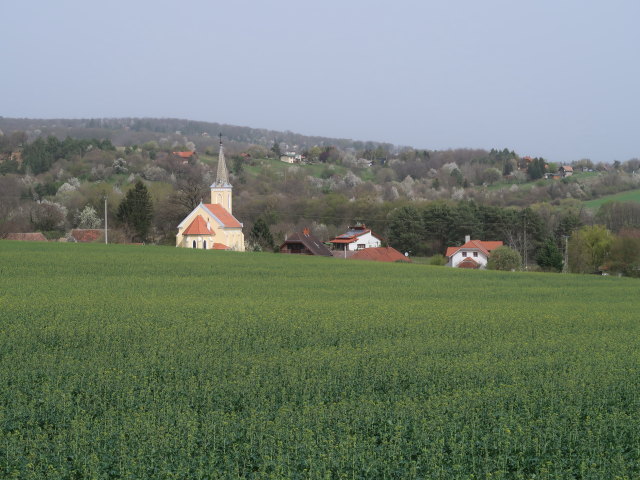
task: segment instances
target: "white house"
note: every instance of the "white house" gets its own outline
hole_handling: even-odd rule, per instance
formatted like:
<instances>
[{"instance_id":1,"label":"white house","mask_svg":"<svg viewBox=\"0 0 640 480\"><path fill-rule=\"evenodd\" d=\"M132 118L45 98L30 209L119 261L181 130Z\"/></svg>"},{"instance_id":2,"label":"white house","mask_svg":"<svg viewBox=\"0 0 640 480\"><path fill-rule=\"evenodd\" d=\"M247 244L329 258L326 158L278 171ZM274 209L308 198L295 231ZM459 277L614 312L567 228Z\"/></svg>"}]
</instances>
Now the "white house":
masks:
<instances>
[{"instance_id":1,"label":"white house","mask_svg":"<svg viewBox=\"0 0 640 480\"><path fill-rule=\"evenodd\" d=\"M374 233L363 224L357 224L356 226L350 227L348 231L338 236L330 241L334 250L343 251L354 251L369 248L376 248L381 246L382 242L382 238Z\"/></svg>"},{"instance_id":2,"label":"white house","mask_svg":"<svg viewBox=\"0 0 640 480\"><path fill-rule=\"evenodd\" d=\"M471 240L470 236L466 236L464 245L457 247L448 247L446 254L448 261L447 266L459 268L468 268L472 269L485 268L492 251L499 247L503 246L503 241L489 241Z\"/></svg>"}]
</instances>

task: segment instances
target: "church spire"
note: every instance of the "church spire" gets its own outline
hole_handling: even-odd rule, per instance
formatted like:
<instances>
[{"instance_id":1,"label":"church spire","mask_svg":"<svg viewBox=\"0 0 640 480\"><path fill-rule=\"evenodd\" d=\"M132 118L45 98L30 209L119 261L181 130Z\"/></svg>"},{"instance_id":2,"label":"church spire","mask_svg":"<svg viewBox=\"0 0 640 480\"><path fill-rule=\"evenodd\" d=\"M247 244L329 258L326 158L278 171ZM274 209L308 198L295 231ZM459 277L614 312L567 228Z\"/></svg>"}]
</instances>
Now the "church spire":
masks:
<instances>
[{"instance_id":1,"label":"church spire","mask_svg":"<svg viewBox=\"0 0 640 480\"><path fill-rule=\"evenodd\" d=\"M221 132L219 135L220 140L219 145L219 157L217 169L217 175L215 185L218 186L230 186L229 182L228 173L225 161L224 151Z\"/></svg>"}]
</instances>

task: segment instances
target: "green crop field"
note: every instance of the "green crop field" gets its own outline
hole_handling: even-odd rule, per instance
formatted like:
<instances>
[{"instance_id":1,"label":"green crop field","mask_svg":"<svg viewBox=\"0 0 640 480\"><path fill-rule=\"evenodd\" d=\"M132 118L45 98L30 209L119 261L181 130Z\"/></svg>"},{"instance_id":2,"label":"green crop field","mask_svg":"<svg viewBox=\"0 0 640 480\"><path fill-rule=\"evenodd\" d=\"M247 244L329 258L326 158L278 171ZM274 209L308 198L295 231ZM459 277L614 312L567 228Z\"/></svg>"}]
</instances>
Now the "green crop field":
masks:
<instances>
[{"instance_id":1,"label":"green crop field","mask_svg":"<svg viewBox=\"0 0 640 480\"><path fill-rule=\"evenodd\" d=\"M640 477L640 307L638 280L612 277L468 271L408 264L382 264L336 259L112 245L47 244L0 241L0 478L51 479L383 478L466 479L634 479Z\"/></svg>"},{"instance_id":2,"label":"green crop field","mask_svg":"<svg viewBox=\"0 0 640 480\"><path fill-rule=\"evenodd\" d=\"M640 203L640 189L636 189L605 196L592 200L584 202L585 206L590 209L597 210L601 206L606 203L613 202L631 202Z\"/></svg>"}]
</instances>

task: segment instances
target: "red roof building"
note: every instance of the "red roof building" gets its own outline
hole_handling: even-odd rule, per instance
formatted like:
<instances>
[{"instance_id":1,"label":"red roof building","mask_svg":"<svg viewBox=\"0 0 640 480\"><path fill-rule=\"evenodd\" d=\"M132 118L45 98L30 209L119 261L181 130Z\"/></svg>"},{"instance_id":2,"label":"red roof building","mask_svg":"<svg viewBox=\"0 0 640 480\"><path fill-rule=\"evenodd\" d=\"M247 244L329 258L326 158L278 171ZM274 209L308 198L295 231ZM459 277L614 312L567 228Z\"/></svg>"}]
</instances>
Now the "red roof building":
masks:
<instances>
[{"instance_id":1,"label":"red roof building","mask_svg":"<svg viewBox=\"0 0 640 480\"><path fill-rule=\"evenodd\" d=\"M374 233L363 224L358 224L355 226L349 227L348 231L330 240L334 250L343 251L355 251L370 248L376 248L381 246L382 242L382 238Z\"/></svg>"},{"instance_id":2,"label":"red roof building","mask_svg":"<svg viewBox=\"0 0 640 480\"><path fill-rule=\"evenodd\" d=\"M462 268L485 268L492 251L504 245L502 241L490 241L472 240L467 236L463 245L458 247L448 247L446 253L448 260L447 266Z\"/></svg>"},{"instance_id":3,"label":"red roof building","mask_svg":"<svg viewBox=\"0 0 640 480\"><path fill-rule=\"evenodd\" d=\"M379 247L375 248L367 248L354 253L348 258L352 259L377 261L380 262L410 262L410 259L392 247Z\"/></svg>"}]
</instances>

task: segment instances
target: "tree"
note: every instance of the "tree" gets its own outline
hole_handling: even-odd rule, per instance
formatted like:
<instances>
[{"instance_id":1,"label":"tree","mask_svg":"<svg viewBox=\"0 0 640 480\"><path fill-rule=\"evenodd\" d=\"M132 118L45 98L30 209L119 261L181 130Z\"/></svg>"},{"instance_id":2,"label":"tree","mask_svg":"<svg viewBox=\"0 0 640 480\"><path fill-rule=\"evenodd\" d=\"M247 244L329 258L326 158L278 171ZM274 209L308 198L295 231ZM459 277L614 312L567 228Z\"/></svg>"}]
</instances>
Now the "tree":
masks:
<instances>
[{"instance_id":1,"label":"tree","mask_svg":"<svg viewBox=\"0 0 640 480\"><path fill-rule=\"evenodd\" d=\"M53 231L57 230L61 231L64 230L67 211L65 207L57 203L44 200L36 204L31 211L31 222L34 228L40 231Z\"/></svg>"},{"instance_id":2,"label":"tree","mask_svg":"<svg viewBox=\"0 0 640 480\"><path fill-rule=\"evenodd\" d=\"M535 180L543 177L546 171L546 161L542 158L534 158L529 164L527 168L527 173L530 179L531 180Z\"/></svg>"},{"instance_id":3,"label":"tree","mask_svg":"<svg viewBox=\"0 0 640 480\"><path fill-rule=\"evenodd\" d=\"M502 246L492 251L487 264L487 268L491 270L498 270L507 271L520 270L522 263L522 256L515 250L506 246Z\"/></svg>"},{"instance_id":4,"label":"tree","mask_svg":"<svg viewBox=\"0 0 640 480\"><path fill-rule=\"evenodd\" d=\"M254 251L273 250L275 246L274 240L268 225L262 217L256 220L249 235L249 242L253 247Z\"/></svg>"},{"instance_id":5,"label":"tree","mask_svg":"<svg viewBox=\"0 0 640 480\"><path fill-rule=\"evenodd\" d=\"M636 237L626 236L621 235L615 238L612 243L610 256L606 265L609 271L613 273L618 273L632 277L640 277L640 238Z\"/></svg>"},{"instance_id":6,"label":"tree","mask_svg":"<svg viewBox=\"0 0 640 480\"><path fill-rule=\"evenodd\" d=\"M117 211L117 218L129 233L130 238L142 241L146 240L150 229L153 212L152 200L146 187L139 179L131 190L128 191L125 197L121 202Z\"/></svg>"},{"instance_id":7,"label":"tree","mask_svg":"<svg viewBox=\"0 0 640 480\"><path fill-rule=\"evenodd\" d=\"M609 231L603 225L595 225L583 227L573 233L569 241L568 258L569 256L569 268L572 273L593 273L599 270L609 255L613 241L613 237Z\"/></svg>"},{"instance_id":8,"label":"tree","mask_svg":"<svg viewBox=\"0 0 640 480\"><path fill-rule=\"evenodd\" d=\"M76 219L79 229L95 229L99 228L102 224L102 220L98 216L96 210L90 205L86 205L84 209L76 215Z\"/></svg>"},{"instance_id":9,"label":"tree","mask_svg":"<svg viewBox=\"0 0 640 480\"><path fill-rule=\"evenodd\" d=\"M536 261L540 267L546 270L561 271L563 264L563 257L557 246L552 238L548 238L541 246L536 257Z\"/></svg>"},{"instance_id":10,"label":"tree","mask_svg":"<svg viewBox=\"0 0 640 480\"><path fill-rule=\"evenodd\" d=\"M408 251L413 255L423 253L421 245L424 240L424 231L422 219L420 214L416 208L412 206L406 206L397 209L390 215L390 219L388 233L388 237L391 245L403 253Z\"/></svg>"},{"instance_id":11,"label":"tree","mask_svg":"<svg viewBox=\"0 0 640 480\"><path fill-rule=\"evenodd\" d=\"M281 155L280 143L276 140L274 140L273 147L272 145L271 150L275 156L276 159L279 159Z\"/></svg>"}]
</instances>

